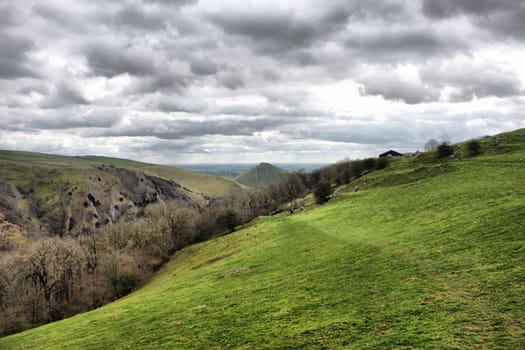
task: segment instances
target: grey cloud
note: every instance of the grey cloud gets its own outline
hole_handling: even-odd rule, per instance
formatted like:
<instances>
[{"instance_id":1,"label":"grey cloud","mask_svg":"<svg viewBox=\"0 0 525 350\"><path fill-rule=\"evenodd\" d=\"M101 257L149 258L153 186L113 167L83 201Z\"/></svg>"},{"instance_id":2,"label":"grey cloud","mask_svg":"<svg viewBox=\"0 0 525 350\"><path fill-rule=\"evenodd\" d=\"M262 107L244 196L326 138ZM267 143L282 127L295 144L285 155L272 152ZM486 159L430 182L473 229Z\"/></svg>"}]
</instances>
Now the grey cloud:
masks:
<instances>
[{"instance_id":1,"label":"grey cloud","mask_svg":"<svg viewBox=\"0 0 525 350\"><path fill-rule=\"evenodd\" d=\"M525 40L525 3L520 3L519 7L516 8L507 12L500 12L489 18L482 17L479 21L481 26L487 27L491 28L498 33L505 39L509 38L509 37L520 40Z\"/></svg>"},{"instance_id":2,"label":"grey cloud","mask_svg":"<svg viewBox=\"0 0 525 350\"><path fill-rule=\"evenodd\" d=\"M135 153L153 152L156 154L160 153L164 153L176 151L178 153L196 153L201 151L203 143L202 140L196 139L172 140L168 140L154 139L149 142L140 144L141 143L132 143L125 145L121 147L124 152Z\"/></svg>"},{"instance_id":3,"label":"grey cloud","mask_svg":"<svg viewBox=\"0 0 525 350\"><path fill-rule=\"evenodd\" d=\"M394 74L388 74L379 74L366 77L360 80L363 85L362 89L360 91L362 95L381 95L384 99L403 101L408 104L416 104L437 101L440 96L439 90L423 84L405 79L404 77Z\"/></svg>"},{"instance_id":4,"label":"grey cloud","mask_svg":"<svg viewBox=\"0 0 525 350\"><path fill-rule=\"evenodd\" d=\"M241 88L245 86L245 82L242 74L241 73L231 72L227 72L229 73L220 74L218 78L219 83L223 86L231 90L235 90Z\"/></svg>"},{"instance_id":5,"label":"grey cloud","mask_svg":"<svg viewBox=\"0 0 525 350\"><path fill-rule=\"evenodd\" d=\"M356 11L357 4L353 3L335 2L321 6L316 2L306 5L310 9L309 13L289 9L280 11L267 5L257 11L240 10L237 8L216 13L208 13L209 20L228 34L249 39L254 45L255 50L260 52L278 55L300 48L309 48L315 43L333 33L344 29L345 24L352 13Z\"/></svg>"},{"instance_id":6,"label":"grey cloud","mask_svg":"<svg viewBox=\"0 0 525 350\"><path fill-rule=\"evenodd\" d=\"M16 8L11 4L6 1L7 2L0 2L0 28L3 28L12 26L20 22L19 16L21 15L17 13L17 12Z\"/></svg>"},{"instance_id":7,"label":"grey cloud","mask_svg":"<svg viewBox=\"0 0 525 350\"><path fill-rule=\"evenodd\" d=\"M80 108L71 108L67 110L58 110L46 111L46 113L39 113L33 112L21 114L16 112L12 112L8 115L2 115L4 123L0 127L0 129L12 131L35 132L46 130L65 130L77 128L81 129L88 128L109 128L114 126L120 119L119 113L111 110L100 109L93 111L87 111Z\"/></svg>"},{"instance_id":8,"label":"grey cloud","mask_svg":"<svg viewBox=\"0 0 525 350\"><path fill-rule=\"evenodd\" d=\"M190 69L193 74L198 75L213 75L217 73L218 69L217 65L213 62L208 60L202 59L194 59L190 64Z\"/></svg>"},{"instance_id":9,"label":"grey cloud","mask_svg":"<svg viewBox=\"0 0 525 350\"><path fill-rule=\"evenodd\" d=\"M376 21L403 22L410 16L410 10L411 1L402 0L365 1L358 0L349 0L341 2L337 5L329 9L329 12L338 17L347 16L353 21L358 21L362 19L369 21Z\"/></svg>"},{"instance_id":10,"label":"grey cloud","mask_svg":"<svg viewBox=\"0 0 525 350\"><path fill-rule=\"evenodd\" d=\"M293 139L311 139L325 141L366 145L371 145L388 144L396 142L403 143L409 143L413 141L412 129L405 124L407 123L402 124L398 122L390 122L386 124L371 121L366 123L354 124L343 124L343 127L335 128L329 125L325 125L314 128L299 127L289 131L290 135Z\"/></svg>"},{"instance_id":11,"label":"grey cloud","mask_svg":"<svg viewBox=\"0 0 525 350\"><path fill-rule=\"evenodd\" d=\"M458 91L451 97L453 101L470 101L475 97L480 98L492 96L499 97L510 97L520 95L524 93L524 88L519 78L512 72L494 66L486 65L476 65L464 63L444 63L440 65L432 65L422 68L420 71L421 78L428 83L438 87L444 87L449 86L454 88Z\"/></svg>"},{"instance_id":12,"label":"grey cloud","mask_svg":"<svg viewBox=\"0 0 525 350\"><path fill-rule=\"evenodd\" d=\"M251 105L234 105L230 106L220 106L208 107L207 112L212 115L224 115L233 116L254 117L267 115L264 112L264 108L258 107Z\"/></svg>"},{"instance_id":13,"label":"grey cloud","mask_svg":"<svg viewBox=\"0 0 525 350\"><path fill-rule=\"evenodd\" d=\"M522 4L522 0L500 0L496 1L490 0L423 0L423 13L427 16L435 18L445 18L464 14L487 15L497 11L505 10L506 11L514 9Z\"/></svg>"},{"instance_id":14,"label":"grey cloud","mask_svg":"<svg viewBox=\"0 0 525 350\"><path fill-rule=\"evenodd\" d=\"M9 79L15 79L21 77L36 77L37 75L29 66L29 60L27 56L29 51L35 48L34 42L24 37L8 34L0 31L0 41L1 45L0 56L0 78Z\"/></svg>"},{"instance_id":15,"label":"grey cloud","mask_svg":"<svg viewBox=\"0 0 525 350\"><path fill-rule=\"evenodd\" d=\"M305 106L311 98L311 94L306 90L292 89L272 88L268 88L261 91L261 94L266 97L271 105L281 105L288 108L297 108Z\"/></svg>"},{"instance_id":16,"label":"grey cloud","mask_svg":"<svg viewBox=\"0 0 525 350\"><path fill-rule=\"evenodd\" d=\"M322 58L317 57L315 53L310 50L306 50L302 49L304 50L298 50L293 52L288 55L288 60L293 63L300 66L312 66L316 65L324 63L323 62Z\"/></svg>"},{"instance_id":17,"label":"grey cloud","mask_svg":"<svg viewBox=\"0 0 525 350\"><path fill-rule=\"evenodd\" d=\"M362 76L357 80L364 85L361 90L361 95L381 95L386 99L403 101L408 104L414 104L439 101L446 98L451 102L459 102L470 101L474 98L483 98L493 96L502 98L523 95L525 92L523 84L514 72L487 64L475 63L464 57L446 61L431 60L425 65L419 68L419 81L407 78L398 73L380 72L376 74ZM448 88L448 95L443 95Z\"/></svg>"},{"instance_id":18,"label":"grey cloud","mask_svg":"<svg viewBox=\"0 0 525 350\"><path fill-rule=\"evenodd\" d=\"M142 76L156 73L154 60L137 48L131 47L119 47L114 45L104 44L92 44L86 48L86 54L87 62L94 74L104 76L110 78L122 74L127 73L131 75Z\"/></svg>"},{"instance_id":19,"label":"grey cloud","mask_svg":"<svg viewBox=\"0 0 525 350\"><path fill-rule=\"evenodd\" d=\"M213 115L228 115L233 116L275 118L283 118L283 123L290 124L294 124L307 123L311 117L328 117L333 116L333 113L320 110L312 107L296 105L294 108L283 104L271 104L266 106L240 105L217 107L208 109L209 113Z\"/></svg>"},{"instance_id":20,"label":"grey cloud","mask_svg":"<svg viewBox=\"0 0 525 350\"><path fill-rule=\"evenodd\" d=\"M113 16L113 21L116 25L149 30L159 29L165 26L166 20L165 16L161 13L154 11L147 11L144 7L133 4L126 4L117 11Z\"/></svg>"},{"instance_id":21,"label":"grey cloud","mask_svg":"<svg viewBox=\"0 0 525 350\"><path fill-rule=\"evenodd\" d=\"M33 128L53 130L64 130L78 128L109 128L113 126L116 121L106 115L99 116L93 115L87 115L83 115L59 117L51 118L47 117L33 119L29 126Z\"/></svg>"},{"instance_id":22,"label":"grey cloud","mask_svg":"<svg viewBox=\"0 0 525 350\"><path fill-rule=\"evenodd\" d=\"M149 136L161 139L183 139L189 137L199 137L213 135L242 135L249 136L256 132L263 131L269 128L274 128L287 123L287 120L283 118L262 118L258 117L242 118L238 118L208 117L204 120L178 119L150 120L146 117L134 118L132 125L118 125L111 129L97 132L91 136Z\"/></svg>"},{"instance_id":23,"label":"grey cloud","mask_svg":"<svg viewBox=\"0 0 525 350\"><path fill-rule=\"evenodd\" d=\"M277 82L281 80L281 76L276 71L269 69L264 69L255 73L265 81L269 82L273 82L273 83Z\"/></svg>"},{"instance_id":24,"label":"grey cloud","mask_svg":"<svg viewBox=\"0 0 525 350\"><path fill-rule=\"evenodd\" d=\"M386 61L394 59L405 60L409 58L414 58L419 59L427 57L446 56L459 50L464 50L469 48L469 43L461 38L457 37L453 37L448 33L439 33L429 27L423 28L417 28L408 27L401 29L381 29L381 31L360 33L352 33L349 38L345 41L345 46L351 51L357 53L362 57L375 61Z\"/></svg>"},{"instance_id":25,"label":"grey cloud","mask_svg":"<svg viewBox=\"0 0 525 350\"><path fill-rule=\"evenodd\" d=\"M185 96L158 96L149 101L145 104L148 109L160 111L167 113L177 112L194 113L199 113L203 112L206 108L206 104L204 102L200 101L195 98L189 98Z\"/></svg>"},{"instance_id":26,"label":"grey cloud","mask_svg":"<svg viewBox=\"0 0 525 350\"><path fill-rule=\"evenodd\" d=\"M179 7L198 3L198 0L142 0L146 3L152 3L166 6L175 7Z\"/></svg>"},{"instance_id":27,"label":"grey cloud","mask_svg":"<svg viewBox=\"0 0 525 350\"><path fill-rule=\"evenodd\" d=\"M135 78L135 82L126 90L127 93L140 94L158 92L181 92L188 86L191 81L190 77L182 74L177 74L169 71L169 67L165 67L165 70L161 69L154 75L143 76Z\"/></svg>"},{"instance_id":28,"label":"grey cloud","mask_svg":"<svg viewBox=\"0 0 525 350\"><path fill-rule=\"evenodd\" d=\"M500 0L496 1L488 0L423 0L423 12L427 17L435 19L445 19L462 15L470 17L472 22L481 29L506 38L510 37L516 39L525 40L525 27L523 24L525 20L525 3L520 0Z\"/></svg>"},{"instance_id":29,"label":"grey cloud","mask_svg":"<svg viewBox=\"0 0 525 350\"><path fill-rule=\"evenodd\" d=\"M25 126L25 117L13 115L12 111L7 111L7 109L2 108L0 111L0 117L2 121L0 124L0 131L7 131L11 132L16 131L29 131Z\"/></svg>"},{"instance_id":30,"label":"grey cloud","mask_svg":"<svg viewBox=\"0 0 525 350\"><path fill-rule=\"evenodd\" d=\"M40 83L34 83L22 86L16 91L19 94L28 95L35 92L41 95L49 95L50 93L49 87L44 83L42 82L38 82Z\"/></svg>"},{"instance_id":31,"label":"grey cloud","mask_svg":"<svg viewBox=\"0 0 525 350\"><path fill-rule=\"evenodd\" d=\"M55 84L51 91L51 95L44 99L40 106L43 108L59 108L72 105L86 105L91 103L75 88L71 85L67 83L62 81Z\"/></svg>"},{"instance_id":32,"label":"grey cloud","mask_svg":"<svg viewBox=\"0 0 525 350\"><path fill-rule=\"evenodd\" d=\"M312 23L295 19L288 15L284 14L274 14L268 13L264 14L258 13L248 13L236 14L218 13L210 16L211 21L223 29L226 33L248 37L255 41L268 42L274 42L282 49L306 45L315 37L315 28Z\"/></svg>"},{"instance_id":33,"label":"grey cloud","mask_svg":"<svg viewBox=\"0 0 525 350\"><path fill-rule=\"evenodd\" d=\"M56 24L59 28L55 33L61 33L65 28L70 32L83 33L87 32L92 26L97 25L96 14L90 13L87 9L80 15L72 11L72 8L67 6L61 6L57 3L41 2L37 2L31 9L32 13L46 20L46 30L49 30L50 24Z\"/></svg>"}]
</instances>

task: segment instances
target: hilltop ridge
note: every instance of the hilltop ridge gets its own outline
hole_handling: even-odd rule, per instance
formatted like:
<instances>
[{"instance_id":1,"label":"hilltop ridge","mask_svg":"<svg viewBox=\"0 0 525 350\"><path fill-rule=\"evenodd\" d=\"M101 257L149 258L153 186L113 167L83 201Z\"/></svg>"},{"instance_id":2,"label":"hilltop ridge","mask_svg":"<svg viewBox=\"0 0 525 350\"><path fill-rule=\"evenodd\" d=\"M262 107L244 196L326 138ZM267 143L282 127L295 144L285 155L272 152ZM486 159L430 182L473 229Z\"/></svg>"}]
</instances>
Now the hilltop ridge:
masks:
<instances>
[{"instance_id":1,"label":"hilltop ridge","mask_svg":"<svg viewBox=\"0 0 525 350\"><path fill-rule=\"evenodd\" d=\"M262 162L255 167L243 173L236 178L236 181L241 184L251 187L257 187L266 186L272 184L278 184L286 181L287 176L288 172L285 170L273 165L269 163Z\"/></svg>"}]
</instances>

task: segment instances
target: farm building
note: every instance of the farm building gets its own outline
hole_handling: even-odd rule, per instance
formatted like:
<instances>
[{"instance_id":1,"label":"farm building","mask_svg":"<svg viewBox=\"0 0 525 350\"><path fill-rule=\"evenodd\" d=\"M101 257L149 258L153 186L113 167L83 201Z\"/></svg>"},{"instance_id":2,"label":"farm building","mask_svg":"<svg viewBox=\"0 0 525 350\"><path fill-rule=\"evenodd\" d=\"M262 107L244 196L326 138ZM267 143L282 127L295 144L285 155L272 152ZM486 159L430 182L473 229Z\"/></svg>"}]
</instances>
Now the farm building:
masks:
<instances>
[{"instance_id":1,"label":"farm building","mask_svg":"<svg viewBox=\"0 0 525 350\"><path fill-rule=\"evenodd\" d=\"M398 152L393 150L389 150L389 151L383 153L378 156L381 158L387 158L400 157L404 155Z\"/></svg>"}]
</instances>

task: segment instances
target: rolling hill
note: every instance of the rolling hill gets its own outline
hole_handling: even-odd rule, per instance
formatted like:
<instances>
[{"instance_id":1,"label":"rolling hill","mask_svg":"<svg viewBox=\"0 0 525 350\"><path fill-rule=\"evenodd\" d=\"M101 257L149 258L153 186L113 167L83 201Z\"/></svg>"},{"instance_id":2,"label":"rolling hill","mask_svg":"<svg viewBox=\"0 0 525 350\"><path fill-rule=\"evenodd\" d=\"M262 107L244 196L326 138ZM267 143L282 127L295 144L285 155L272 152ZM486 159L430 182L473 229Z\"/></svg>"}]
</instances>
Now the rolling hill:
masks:
<instances>
[{"instance_id":1,"label":"rolling hill","mask_svg":"<svg viewBox=\"0 0 525 350\"><path fill-rule=\"evenodd\" d=\"M246 186L253 187L257 187L266 186L272 184L278 184L284 182L287 178L287 172L280 168L268 163L260 163L255 167L243 173L236 178L237 182Z\"/></svg>"},{"instance_id":2,"label":"rolling hill","mask_svg":"<svg viewBox=\"0 0 525 350\"><path fill-rule=\"evenodd\" d=\"M190 206L206 206L212 198L221 196L240 187L235 182L212 176L172 167L156 165L120 159L90 156L82 157L68 157L26 152L0 151L0 212L9 229L9 235L14 242L22 242L28 236L40 235L49 233L61 236L68 234L73 235L90 232L100 226L126 218L134 218L149 204L169 200L176 200Z\"/></svg>"},{"instance_id":3,"label":"rolling hill","mask_svg":"<svg viewBox=\"0 0 525 350\"><path fill-rule=\"evenodd\" d=\"M525 228L523 217L525 210L525 129L481 140L483 155L471 158L462 156L460 144L455 157L437 160L433 154L420 154L393 161L389 168L364 176L347 188L340 188L332 201L322 206L311 205L301 212L261 218L235 233L189 247L177 253L158 275L143 288L105 307L32 330L0 339L2 349L265 349L380 349L403 348L452 349L492 348L511 349L525 348Z\"/></svg>"}]
</instances>

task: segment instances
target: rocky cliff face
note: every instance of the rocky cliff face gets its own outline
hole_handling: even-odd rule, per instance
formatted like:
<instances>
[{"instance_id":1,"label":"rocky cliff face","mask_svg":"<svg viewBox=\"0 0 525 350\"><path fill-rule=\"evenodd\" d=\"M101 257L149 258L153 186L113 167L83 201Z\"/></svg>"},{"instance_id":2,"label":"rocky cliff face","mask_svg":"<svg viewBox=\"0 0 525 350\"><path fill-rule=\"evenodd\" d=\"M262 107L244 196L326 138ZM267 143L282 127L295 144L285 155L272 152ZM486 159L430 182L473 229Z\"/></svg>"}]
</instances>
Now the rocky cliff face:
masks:
<instances>
[{"instance_id":1,"label":"rocky cliff face","mask_svg":"<svg viewBox=\"0 0 525 350\"><path fill-rule=\"evenodd\" d=\"M92 232L98 228L124 220L130 220L143 215L145 208L153 204L168 201L179 201L183 206L197 207L206 206L210 198L182 186L173 179L166 178L153 173L137 169L104 164L95 164L79 166L58 166L27 162L4 162L0 171L0 244L10 245L22 242L26 239L42 235L75 236Z\"/></svg>"}]
</instances>

